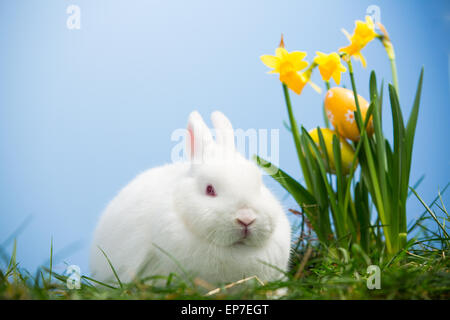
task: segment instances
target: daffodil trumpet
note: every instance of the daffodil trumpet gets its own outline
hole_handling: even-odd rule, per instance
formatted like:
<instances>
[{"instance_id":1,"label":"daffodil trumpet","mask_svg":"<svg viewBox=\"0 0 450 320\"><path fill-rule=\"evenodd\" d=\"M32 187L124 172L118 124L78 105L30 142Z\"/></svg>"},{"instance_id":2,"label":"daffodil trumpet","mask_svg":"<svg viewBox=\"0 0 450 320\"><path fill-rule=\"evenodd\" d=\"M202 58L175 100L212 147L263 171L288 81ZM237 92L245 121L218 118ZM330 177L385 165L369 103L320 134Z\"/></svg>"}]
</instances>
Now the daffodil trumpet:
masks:
<instances>
[{"instance_id":1,"label":"daffodil trumpet","mask_svg":"<svg viewBox=\"0 0 450 320\"><path fill-rule=\"evenodd\" d=\"M346 72L346 68L341 64L341 58L338 53L334 52L327 54L318 51L316 52L317 56L314 58L314 62L318 65L319 71L324 81L329 82L332 77L336 84L340 84L341 77L341 73Z\"/></svg>"}]
</instances>

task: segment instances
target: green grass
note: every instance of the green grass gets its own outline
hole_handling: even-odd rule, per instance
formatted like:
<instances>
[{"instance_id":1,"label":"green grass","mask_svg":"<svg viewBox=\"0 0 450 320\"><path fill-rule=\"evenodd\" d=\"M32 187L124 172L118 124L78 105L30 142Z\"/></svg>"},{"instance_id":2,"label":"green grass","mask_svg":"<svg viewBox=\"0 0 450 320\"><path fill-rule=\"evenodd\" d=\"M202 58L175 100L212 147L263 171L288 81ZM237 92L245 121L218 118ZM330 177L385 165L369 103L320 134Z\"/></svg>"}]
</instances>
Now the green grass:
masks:
<instances>
[{"instance_id":1,"label":"green grass","mask_svg":"<svg viewBox=\"0 0 450 320\"><path fill-rule=\"evenodd\" d=\"M418 200L424 205L425 211L410 227L409 234L415 234L414 238L409 239L406 248L388 260L385 253L375 250L369 255L356 243L347 248L320 245L308 226L309 222L300 214L295 229L300 236L298 243L294 245L290 269L283 281L275 281L262 285L254 279L227 290L223 288L219 293L209 296L205 296L212 288L195 279L187 279L183 276L172 274L167 277L156 276L123 284L118 277L115 285L103 284L87 276L82 276L81 290L68 289L66 285L67 277L52 270L53 260L53 239L51 245L49 266L43 266L33 275L23 269L17 261L16 242L14 242L12 253L6 268L0 269L0 299L233 299L450 299L450 263L448 259L450 244L448 223L450 219L440 194L428 205L418 196ZM381 270L381 289L367 289L367 269L368 265L378 265Z\"/></svg>"}]
</instances>

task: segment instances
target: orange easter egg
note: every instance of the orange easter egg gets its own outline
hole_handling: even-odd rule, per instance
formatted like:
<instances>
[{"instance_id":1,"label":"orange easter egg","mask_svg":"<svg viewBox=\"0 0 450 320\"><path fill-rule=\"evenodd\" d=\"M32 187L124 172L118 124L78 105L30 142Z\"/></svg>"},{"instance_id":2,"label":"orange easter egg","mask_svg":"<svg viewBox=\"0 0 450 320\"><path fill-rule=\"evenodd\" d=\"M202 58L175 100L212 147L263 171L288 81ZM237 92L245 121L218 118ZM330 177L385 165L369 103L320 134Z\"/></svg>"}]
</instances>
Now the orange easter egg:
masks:
<instances>
[{"instance_id":1,"label":"orange easter egg","mask_svg":"<svg viewBox=\"0 0 450 320\"><path fill-rule=\"evenodd\" d=\"M353 91L351 90L339 87L335 87L328 90L325 97L325 108L328 118L333 126L339 133L342 136L353 141L359 141L360 136L354 113L356 110L356 106ZM364 122L369 104L364 98L358 95L358 100L363 120ZM373 134L373 124L372 119L370 119L367 128L367 132L369 135Z\"/></svg>"}]
</instances>

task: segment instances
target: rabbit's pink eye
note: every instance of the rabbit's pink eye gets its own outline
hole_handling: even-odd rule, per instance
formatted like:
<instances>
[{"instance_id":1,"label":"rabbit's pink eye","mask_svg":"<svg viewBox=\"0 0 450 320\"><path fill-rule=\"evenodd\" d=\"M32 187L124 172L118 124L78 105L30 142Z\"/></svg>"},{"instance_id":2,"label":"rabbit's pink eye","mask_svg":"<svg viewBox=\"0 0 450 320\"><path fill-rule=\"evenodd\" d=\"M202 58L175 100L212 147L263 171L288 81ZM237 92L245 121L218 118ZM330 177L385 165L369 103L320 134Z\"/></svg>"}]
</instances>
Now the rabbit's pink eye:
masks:
<instances>
[{"instance_id":1,"label":"rabbit's pink eye","mask_svg":"<svg viewBox=\"0 0 450 320\"><path fill-rule=\"evenodd\" d=\"M214 196L212 197L216 196L215 190L213 186L211 185L207 185L206 190L206 194L210 196Z\"/></svg>"}]
</instances>

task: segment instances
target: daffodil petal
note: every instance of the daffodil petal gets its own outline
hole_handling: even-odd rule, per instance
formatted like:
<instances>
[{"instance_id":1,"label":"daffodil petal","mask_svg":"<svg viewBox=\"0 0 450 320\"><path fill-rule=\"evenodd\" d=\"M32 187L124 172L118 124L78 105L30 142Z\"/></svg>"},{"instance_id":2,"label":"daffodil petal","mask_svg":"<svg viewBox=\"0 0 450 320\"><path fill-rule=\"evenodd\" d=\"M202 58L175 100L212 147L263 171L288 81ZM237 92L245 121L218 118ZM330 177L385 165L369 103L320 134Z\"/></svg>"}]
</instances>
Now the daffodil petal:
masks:
<instances>
[{"instance_id":1,"label":"daffodil petal","mask_svg":"<svg viewBox=\"0 0 450 320\"><path fill-rule=\"evenodd\" d=\"M365 69L366 66L366 61L364 57L361 53L362 52L358 52L358 53L354 55L355 58L361 61L362 64Z\"/></svg>"},{"instance_id":2,"label":"daffodil petal","mask_svg":"<svg viewBox=\"0 0 450 320\"><path fill-rule=\"evenodd\" d=\"M371 16L367 15L365 18L366 22L366 24L370 29L374 29L374 23L372 19L371 20Z\"/></svg>"},{"instance_id":3,"label":"daffodil petal","mask_svg":"<svg viewBox=\"0 0 450 320\"><path fill-rule=\"evenodd\" d=\"M278 66L279 62L280 59L278 57L270 55L262 55L260 58L263 63L268 67L270 68L274 68L274 69Z\"/></svg>"},{"instance_id":4,"label":"daffodil petal","mask_svg":"<svg viewBox=\"0 0 450 320\"><path fill-rule=\"evenodd\" d=\"M308 83L316 92L320 94L322 91L322 89L314 83L312 81L308 81Z\"/></svg>"},{"instance_id":5,"label":"daffodil petal","mask_svg":"<svg viewBox=\"0 0 450 320\"><path fill-rule=\"evenodd\" d=\"M275 50L276 56L276 57L281 58L281 59L288 55L288 51L285 48L279 47Z\"/></svg>"},{"instance_id":6,"label":"daffodil petal","mask_svg":"<svg viewBox=\"0 0 450 320\"><path fill-rule=\"evenodd\" d=\"M322 52L318 51L316 51L316 55L319 57L327 56L326 55L326 54Z\"/></svg>"},{"instance_id":7,"label":"daffodil petal","mask_svg":"<svg viewBox=\"0 0 450 320\"><path fill-rule=\"evenodd\" d=\"M306 52L294 51L289 53L289 57L290 59L303 60L306 56L307 55Z\"/></svg>"},{"instance_id":8,"label":"daffodil petal","mask_svg":"<svg viewBox=\"0 0 450 320\"><path fill-rule=\"evenodd\" d=\"M344 29L342 28L341 30L347 38L350 42L351 41L351 37L349 33Z\"/></svg>"},{"instance_id":9,"label":"daffodil petal","mask_svg":"<svg viewBox=\"0 0 450 320\"><path fill-rule=\"evenodd\" d=\"M289 59L293 64L295 70L298 71L299 71L307 67L308 65L309 64L305 61L302 60L308 55L304 52L295 51L290 53L289 54Z\"/></svg>"},{"instance_id":10,"label":"daffodil petal","mask_svg":"<svg viewBox=\"0 0 450 320\"><path fill-rule=\"evenodd\" d=\"M326 54L325 54L321 52L317 51L316 53L316 57L314 58L314 62L318 64L321 64L324 59L326 58Z\"/></svg>"},{"instance_id":11,"label":"daffodil petal","mask_svg":"<svg viewBox=\"0 0 450 320\"><path fill-rule=\"evenodd\" d=\"M333 73L332 77L335 82L335 83L339 85L340 84L341 76L341 72L337 71Z\"/></svg>"}]
</instances>

